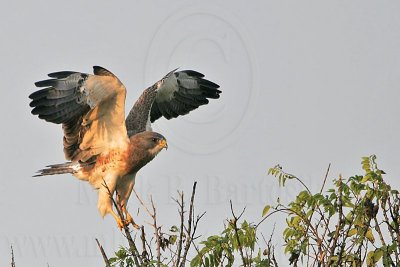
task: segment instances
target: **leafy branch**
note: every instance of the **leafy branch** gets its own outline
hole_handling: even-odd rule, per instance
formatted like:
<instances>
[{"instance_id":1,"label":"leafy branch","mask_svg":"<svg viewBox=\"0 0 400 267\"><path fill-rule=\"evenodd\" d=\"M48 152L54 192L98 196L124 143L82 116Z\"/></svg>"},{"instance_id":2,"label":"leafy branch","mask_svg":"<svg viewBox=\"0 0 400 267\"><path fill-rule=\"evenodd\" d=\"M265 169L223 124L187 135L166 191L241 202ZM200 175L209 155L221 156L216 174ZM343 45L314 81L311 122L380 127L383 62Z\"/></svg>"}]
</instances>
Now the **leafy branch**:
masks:
<instances>
[{"instance_id":1,"label":"leafy branch","mask_svg":"<svg viewBox=\"0 0 400 267\"><path fill-rule=\"evenodd\" d=\"M338 180L334 180L334 187L327 190L323 193L327 176L329 172L329 166L321 189L318 193L313 194L303 182L306 190L299 193L295 200L286 205L279 203L269 215L265 216L264 220L274 213L283 212L287 214L287 227L283 233L285 244L285 252L290 254L290 263L296 265L299 260L307 259L307 266L360 266L364 263L368 266L374 266L380 261L385 266L399 266L400 262L399 233L399 192L393 189L382 179L385 172L379 169L376 160L376 155L362 158L363 175L356 175L344 180L340 175ZM287 179L302 180L296 176L285 173L279 165L269 169L269 173L278 178L280 184L284 185ZM384 234L382 226L386 225L388 234ZM375 236L380 237L376 241Z\"/></svg>"}]
</instances>

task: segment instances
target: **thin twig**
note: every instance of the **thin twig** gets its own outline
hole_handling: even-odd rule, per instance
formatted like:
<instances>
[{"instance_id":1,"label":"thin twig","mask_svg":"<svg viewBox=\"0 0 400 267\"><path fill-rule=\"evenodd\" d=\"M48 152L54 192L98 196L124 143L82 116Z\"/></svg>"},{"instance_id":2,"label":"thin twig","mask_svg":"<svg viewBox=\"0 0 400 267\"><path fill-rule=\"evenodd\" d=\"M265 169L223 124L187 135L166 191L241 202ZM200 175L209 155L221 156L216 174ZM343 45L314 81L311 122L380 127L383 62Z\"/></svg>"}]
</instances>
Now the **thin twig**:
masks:
<instances>
[{"instance_id":1,"label":"thin twig","mask_svg":"<svg viewBox=\"0 0 400 267\"><path fill-rule=\"evenodd\" d=\"M109 267L110 265L108 258L102 246L99 242L97 238L95 238L97 244L99 248L102 255L104 261L106 265L106 267Z\"/></svg>"},{"instance_id":2,"label":"thin twig","mask_svg":"<svg viewBox=\"0 0 400 267\"><path fill-rule=\"evenodd\" d=\"M181 263L180 262L180 267L184 267L189 249L192 242L191 229L192 231L192 218L194 211L194 200L197 182L195 181L192 188L192 192L189 209L188 225L187 234L186 244L185 245Z\"/></svg>"},{"instance_id":3,"label":"thin twig","mask_svg":"<svg viewBox=\"0 0 400 267\"><path fill-rule=\"evenodd\" d=\"M157 266L159 267L161 264L161 242L160 229L157 225L156 209L153 200L151 196L150 197L151 203L153 211L153 217L152 215L153 221L154 233L156 240L156 248Z\"/></svg>"},{"instance_id":4,"label":"thin twig","mask_svg":"<svg viewBox=\"0 0 400 267\"><path fill-rule=\"evenodd\" d=\"M146 211L149 215L151 217L155 216L154 215L148 208L144 203L144 202L138 194L134 188L133 187L133 192L134 192L141 205Z\"/></svg>"},{"instance_id":5,"label":"thin twig","mask_svg":"<svg viewBox=\"0 0 400 267\"><path fill-rule=\"evenodd\" d=\"M339 237L340 231L339 231L341 227L343 220L343 211L342 192L343 188L342 183L342 177L343 176L339 175L339 186L338 191L339 189L338 201L337 206L338 204L338 221L336 226L335 235L333 238L333 243L331 248L330 249L330 255L327 263L329 267L331 264L331 260L334 255L336 247L337 242ZM338 266L341 266L342 260L341 256L342 256L343 251L341 249L339 252L338 262Z\"/></svg>"},{"instance_id":6,"label":"thin twig","mask_svg":"<svg viewBox=\"0 0 400 267\"><path fill-rule=\"evenodd\" d=\"M272 244L272 240L275 230L276 224L274 224L273 227L269 240L267 241L264 235L261 233L263 240L267 246L266 253L267 251L266 255L268 260L272 261L273 265L270 266L273 267L278 267L278 264L275 257L274 247Z\"/></svg>"},{"instance_id":7,"label":"thin twig","mask_svg":"<svg viewBox=\"0 0 400 267\"><path fill-rule=\"evenodd\" d=\"M393 230L393 226L391 225L387 214L386 204L387 203L382 201L381 204L381 205L383 212L382 212L384 217L384 221L386 225L391 238L393 243L395 240L394 232ZM394 250L396 258L397 259L399 258L397 249L395 250ZM388 197L388 201L390 202L390 197ZM390 210L390 205L389 208Z\"/></svg>"},{"instance_id":8,"label":"thin twig","mask_svg":"<svg viewBox=\"0 0 400 267\"><path fill-rule=\"evenodd\" d=\"M150 255L149 254L149 259L153 259L153 254L152 250L151 243L153 239L152 237L149 243L146 239L146 243L147 249Z\"/></svg>"},{"instance_id":9,"label":"thin twig","mask_svg":"<svg viewBox=\"0 0 400 267\"><path fill-rule=\"evenodd\" d=\"M321 194L325 186L328 175L330 170L331 164L330 162L329 164L325 174L323 182L323 185L321 187L320 192Z\"/></svg>"},{"instance_id":10,"label":"thin twig","mask_svg":"<svg viewBox=\"0 0 400 267\"><path fill-rule=\"evenodd\" d=\"M15 267L16 266L15 263L14 254L13 247L11 244L11 267Z\"/></svg>"},{"instance_id":11,"label":"thin twig","mask_svg":"<svg viewBox=\"0 0 400 267\"><path fill-rule=\"evenodd\" d=\"M375 215L374 219L375 223L375 229L378 233L380 240L383 246L384 245L386 248L386 243L383 236L382 232L379 226L378 220L377 219Z\"/></svg>"},{"instance_id":12,"label":"thin twig","mask_svg":"<svg viewBox=\"0 0 400 267\"><path fill-rule=\"evenodd\" d=\"M289 174L292 178L293 179L297 180L297 181L303 185L303 186L308 192L309 193L311 194L311 192L307 185L299 178L293 175Z\"/></svg>"},{"instance_id":13,"label":"thin twig","mask_svg":"<svg viewBox=\"0 0 400 267\"><path fill-rule=\"evenodd\" d=\"M150 225L154 228L154 232L156 248L157 266L160 266L161 262L161 242L160 229L157 224L156 210L155 205L153 201L152 196L150 196L150 199L152 207L152 211L150 211L146 204L144 202L138 194L134 188L133 190L134 192L141 205L146 211L153 221L152 223L147 223ZM149 250L152 258L152 252L150 248ZM142 242L143 244L143 239Z\"/></svg>"},{"instance_id":14,"label":"thin twig","mask_svg":"<svg viewBox=\"0 0 400 267\"><path fill-rule=\"evenodd\" d=\"M230 199L230 205L231 211L233 218L233 220L229 221L229 222L234 229L235 233L236 241L238 242L238 246L241 257L242 258L243 266L247 267L247 262L244 256L243 250L238 233L237 222L243 214L245 210L245 207L243 210L241 214L237 217L234 212L233 207L232 201Z\"/></svg>"},{"instance_id":15,"label":"thin twig","mask_svg":"<svg viewBox=\"0 0 400 267\"><path fill-rule=\"evenodd\" d=\"M198 225L199 222L206 213L206 212L201 213L203 214L197 215L196 219L194 223L193 231L191 240L192 244L195 249L198 255L201 252L194 241L202 236L194 236L196 232ZM205 267L205 263L203 262L203 258L201 258L201 265Z\"/></svg>"},{"instance_id":16,"label":"thin twig","mask_svg":"<svg viewBox=\"0 0 400 267\"><path fill-rule=\"evenodd\" d=\"M142 257L144 262L147 263L149 261L148 257L148 253L146 247L146 240L145 235L144 226L141 226L141 236L140 236L142 243Z\"/></svg>"},{"instance_id":17,"label":"thin twig","mask_svg":"<svg viewBox=\"0 0 400 267\"><path fill-rule=\"evenodd\" d=\"M318 251L318 255L320 255L321 256L316 258L320 258L320 261L323 261L323 254L325 253L325 249L323 247L323 237L322 239L318 238L317 243ZM319 193L321 194L325 185L329 172L331 164L329 163L327 170L324 177L323 183L320 189L320 191ZM311 221L315 211L315 207L313 205L311 215L309 216L310 220ZM323 214L319 208L319 205L317 205L318 210L321 215L321 220L325 219L324 218ZM305 232L307 233L309 229L310 225L311 224L308 224ZM316 224L317 230L316 228L316 232L318 232L318 226L320 223L320 222ZM311 192L309 190L309 192L311 196ZM310 256L309 254L308 257Z\"/></svg>"},{"instance_id":18,"label":"thin twig","mask_svg":"<svg viewBox=\"0 0 400 267\"><path fill-rule=\"evenodd\" d=\"M181 253L183 244L183 240L184 222L184 195L183 190L182 192L178 192L180 197L180 201L176 200L176 203L177 201L179 207L180 223L180 233L178 242L178 246L176 256L177 254L176 260L176 264L173 266L179 266L181 257Z\"/></svg>"}]
</instances>

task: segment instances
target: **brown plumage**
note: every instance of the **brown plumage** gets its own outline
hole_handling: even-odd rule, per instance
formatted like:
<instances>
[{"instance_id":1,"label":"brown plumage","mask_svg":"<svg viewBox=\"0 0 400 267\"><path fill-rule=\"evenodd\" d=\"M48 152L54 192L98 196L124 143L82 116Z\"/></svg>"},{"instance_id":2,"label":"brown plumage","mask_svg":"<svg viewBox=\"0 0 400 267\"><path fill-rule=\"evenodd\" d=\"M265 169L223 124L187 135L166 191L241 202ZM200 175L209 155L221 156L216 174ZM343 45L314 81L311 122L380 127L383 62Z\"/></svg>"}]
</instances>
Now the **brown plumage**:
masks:
<instances>
[{"instance_id":1,"label":"brown plumage","mask_svg":"<svg viewBox=\"0 0 400 267\"><path fill-rule=\"evenodd\" d=\"M82 180L88 181L99 193L98 208L102 216L111 213L117 221L118 225L122 228L122 222L112 209L108 191L104 186L105 182L113 195L118 190L124 211L128 220L133 222L132 218L126 210L126 205L134 185L136 173L156 156L162 149L167 147L166 139L160 134L151 131L150 123L162 116L168 119L185 114L201 105L208 103L208 98L219 98L218 85L204 79L202 74L192 71L170 72L164 78L145 90L132 109L125 121L125 106L126 88L116 76L102 67L94 66L94 75L68 71L57 72L49 74L50 79L34 83L38 87L44 87L30 95L31 100L32 113L49 122L61 124L64 132L63 143L65 156L70 162L52 165L39 171L36 176L70 173Z\"/></svg>"}]
</instances>

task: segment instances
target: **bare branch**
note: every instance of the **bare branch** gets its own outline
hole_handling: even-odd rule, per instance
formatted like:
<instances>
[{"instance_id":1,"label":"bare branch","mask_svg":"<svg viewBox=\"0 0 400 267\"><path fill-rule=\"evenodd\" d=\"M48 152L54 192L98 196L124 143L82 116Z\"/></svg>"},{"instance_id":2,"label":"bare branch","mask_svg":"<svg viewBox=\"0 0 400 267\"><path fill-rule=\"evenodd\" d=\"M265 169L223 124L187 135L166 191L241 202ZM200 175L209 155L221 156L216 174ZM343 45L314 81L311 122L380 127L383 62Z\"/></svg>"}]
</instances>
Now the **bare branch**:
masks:
<instances>
[{"instance_id":1,"label":"bare branch","mask_svg":"<svg viewBox=\"0 0 400 267\"><path fill-rule=\"evenodd\" d=\"M192 242L192 232L191 234L192 228L192 218L194 211L194 200L197 182L194 182L192 189L192 193L190 202L189 211L188 223L187 236L186 243L184 248L184 252L183 254L181 264L180 262L180 267L184 267L189 249Z\"/></svg>"},{"instance_id":2,"label":"bare branch","mask_svg":"<svg viewBox=\"0 0 400 267\"><path fill-rule=\"evenodd\" d=\"M330 170L331 164L330 162L329 164L325 174L322 186L321 187L320 192L321 194L325 186L328 175Z\"/></svg>"},{"instance_id":3,"label":"bare branch","mask_svg":"<svg viewBox=\"0 0 400 267\"><path fill-rule=\"evenodd\" d=\"M156 240L156 248L157 266L160 266L161 262L161 249L160 251L161 245L161 236L160 229L157 225L156 210L152 197L150 197L151 201L152 208L153 210L152 215L153 221L154 233Z\"/></svg>"},{"instance_id":4,"label":"bare branch","mask_svg":"<svg viewBox=\"0 0 400 267\"><path fill-rule=\"evenodd\" d=\"M177 202L179 207L180 223L180 233L178 242L178 246L176 256L176 262L175 266L179 266L181 258L181 253L183 245L183 240L184 222L184 195L183 190L182 192L178 192L180 197L180 198L179 202L177 199L176 202Z\"/></svg>"},{"instance_id":5,"label":"bare branch","mask_svg":"<svg viewBox=\"0 0 400 267\"><path fill-rule=\"evenodd\" d=\"M267 246L267 249L262 253L267 256L268 259L272 261L273 265L270 266L274 267L278 267L278 264L275 257L274 245L272 245L272 240L275 230L276 223L275 225L274 223L273 228L271 234L268 241L266 239L262 232L261 235L263 239L263 240Z\"/></svg>"},{"instance_id":6,"label":"bare branch","mask_svg":"<svg viewBox=\"0 0 400 267\"><path fill-rule=\"evenodd\" d=\"M140 236L142 243L142 255L141 255L143 259L144 262L147 263L149 261L148 256L149 255L146 248L146 239L145 235L144 226L141 226L141 236Z\"/></svg>"},{"instance_id":7,"label":"bare branch","mask_svg":"<svg viewBox=\"0 0 400 267\"><path fill-rule=\"evenodd\" d=\"M108 258L106 255L106 254L102 246L99 242L97 238L95 238L97 244L99 248L102 255L104 261L106 265L106 267L109 267L110 265Z\"/></svg>"},{"instance_id":8,"label":"bare branch","mask_svg":"<svg viewBox=\"0 0 400 267\"><path fill-rule=\"evenodd\" d=\"M144 202L138 194L134 188L133 187L133 192L134 192L142 207L145 209L149 216L153 218L154 215L148 208L144 203Z\"/></svg>"},{"instance_id":9,"label":"bare branch","mask_svg":"<svg viewBox=\"0 0 400 267\"><path fill-rule=\"evenodd\" d=\"M15 267L16 266L15 263L14 254L13 247L11 244L11 267Z\"/></svg>"}]
</instances>

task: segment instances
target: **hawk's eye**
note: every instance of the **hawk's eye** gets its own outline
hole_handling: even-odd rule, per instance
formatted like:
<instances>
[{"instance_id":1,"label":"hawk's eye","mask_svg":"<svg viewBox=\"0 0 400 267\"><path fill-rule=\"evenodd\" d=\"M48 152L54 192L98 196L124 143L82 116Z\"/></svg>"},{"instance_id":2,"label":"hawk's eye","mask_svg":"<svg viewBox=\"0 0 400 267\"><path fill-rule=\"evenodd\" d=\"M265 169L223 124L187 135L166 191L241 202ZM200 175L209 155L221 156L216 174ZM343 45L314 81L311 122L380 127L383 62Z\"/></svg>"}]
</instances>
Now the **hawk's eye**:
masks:
<instances>
[{"instance_id":1,"label":"hawk's eye","mask_svg":"<svg viewBox=\"0 0 400 267\"><path fill-rule=\"evenodd\" d=\"M157 142L159 140L156 138L152 138L153 143L154 142Z\"/></svg>"}]
</instances>

